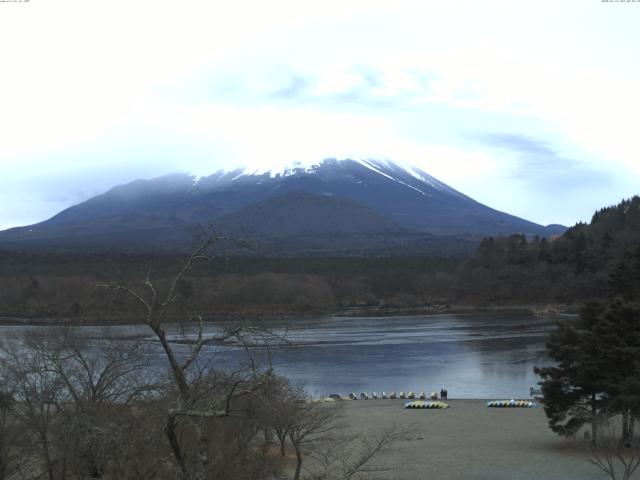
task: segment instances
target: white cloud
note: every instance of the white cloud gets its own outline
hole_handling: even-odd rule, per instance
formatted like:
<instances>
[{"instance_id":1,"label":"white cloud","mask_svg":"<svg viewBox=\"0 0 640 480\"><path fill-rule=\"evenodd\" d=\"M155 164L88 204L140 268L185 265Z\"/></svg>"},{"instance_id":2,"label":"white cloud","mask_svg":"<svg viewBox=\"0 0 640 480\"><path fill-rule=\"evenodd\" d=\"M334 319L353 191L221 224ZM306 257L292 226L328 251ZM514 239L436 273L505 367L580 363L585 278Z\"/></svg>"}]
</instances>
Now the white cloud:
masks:
<instances>
[{"instance_id":1,"label":"white cloud","mask_svg":"<svg viewBox=\"0 0 640 480\"><path fill-rule=\"evenodd\" d=\"M181 2L135 1L93 2L62 0L0 5L0 61L4 68L0 83L0 189L29 192L38 206L21 221L9 198L0 207L0 225L31 222L54 213L62 203L47 203L45 194L26 188L35 171L52 178L77 177L88 183L87 170L121 172L106 177L118 181L183 169L206 175L214 168L243 164L278 165L294 161L313 162L326 157L383 157L416 164L444 181L489 205L543 222L587 219L593 208L635 192L640 179L640 146L636 140L634 119L640 108L640 65L633 61L640 45L640 4L610 4L575 0L523 2L501 0L444 2L436 1L329 0L318 4L295 1ZM537 181L513 180L517 158L467 140L471 133L521 133L550 142L589 168L611 170L612 182L595 196L583 190L554 208L535 199L548 194ZM79 198L105 186L94 179L96 188L77 189ZM293 85L286 95L273 95Z\"/></svg>"}]
</instances>

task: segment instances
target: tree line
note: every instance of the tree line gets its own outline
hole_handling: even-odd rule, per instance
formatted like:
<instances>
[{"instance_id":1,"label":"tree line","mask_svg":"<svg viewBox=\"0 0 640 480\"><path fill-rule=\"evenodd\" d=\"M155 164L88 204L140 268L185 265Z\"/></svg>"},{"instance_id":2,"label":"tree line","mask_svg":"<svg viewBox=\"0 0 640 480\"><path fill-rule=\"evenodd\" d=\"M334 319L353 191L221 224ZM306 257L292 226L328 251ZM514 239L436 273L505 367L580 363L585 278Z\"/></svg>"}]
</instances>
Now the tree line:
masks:
<instances>
[{"instance_id":1,"label":"tree line","mask_svg":"<svg viewBox=\"0 0 640 480\"><path fill-rule=\"evenodd\" d=\"M478 248L458 269L453 289L453 297L469 301L493 303L581 303L591 298L602 298L608 294L608 276L615 268L619 260L640 242L640 197L635 196L614 206L601 209L594 214L589 224L579 223L557 238L549 239L536 237L529 239L521 235L484 239Z\"/></svg>"},{"instance_id":2,"label":"tree line","mask_svg":"<svg viewBox=\"0 0 640 480\"><path fill-rule=\"evenodd\" d=\"M441 293L430 295L426 290L441 291L440 279L452 274L459 262L453 259L394 257L353 258L296 258L282 259L268 258L218 257L205 264L198 264L182 278L178 287L186 300L201 306L206 315L248 316L316 314L330 313L349 308L412 307L440 301ZM97 283L112 282L127 283L151 272L159 286L171 283L171 272L180 266L180 259L172 256L140 256L119 254L94 256L86 255L70 256L53 254L41 255L36 262L27 254L5 252L0 262L0 317L62 317L113 321L126 320L131 306L126 297L111 295L96 295L94 287Z\"/></svg>"},{"instance_id":3,"label":"tree line","mask_svg":"<svg viewBox=\"0 0 640 480\"><path fill-rule=\"evenodd\" d=\"M614 269L619 258L640 241L640 197L634 197L617 205L598 210L589 224L579 223L557 238L526 237L519 234L509 236L483 239L476 250L466 258L452 258L396 255L331 258L316 257L278 258L247 256L221 257L192 269L178 285L183 295L203 307L204 312L218 315L243 316L323 314L348 309L379 309L388 311L454 304L463 305L512 305L579 304L590 298L604 297L608 290L608 275ZM0 252L0 317L63 317L94 319L111 314L110 322L125 317L131 306L121 297L93 296L93 284L108 281L127 282L151 271L158 284L170 283L172 271L180 265L180 255L140 255L117 252L98 254L71 254Z\"/></svg>"}]
</instances>

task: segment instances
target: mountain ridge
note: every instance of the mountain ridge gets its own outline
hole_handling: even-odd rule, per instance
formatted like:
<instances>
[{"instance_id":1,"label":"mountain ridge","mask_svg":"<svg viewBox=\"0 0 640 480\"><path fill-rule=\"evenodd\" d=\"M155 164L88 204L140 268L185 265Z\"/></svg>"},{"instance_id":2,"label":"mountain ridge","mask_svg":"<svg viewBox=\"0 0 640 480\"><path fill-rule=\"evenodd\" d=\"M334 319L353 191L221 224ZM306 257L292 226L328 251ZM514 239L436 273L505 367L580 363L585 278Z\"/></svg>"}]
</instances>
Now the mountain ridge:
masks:
<instances>
[{"instance_id":1,"label":"mountain ridge","mask_svg":"<svg viewBox=\"0 0 640 480\"><path fill-rule=\"evenodd\" d=\"M240 168L197 178L188 174L173 174L149 180L138 180L111 188L106 192L62 211L48 220L26 227L18 227L0 232L0 246L22 247L54 245L58 248L66 243L72 247L128 249L135 243L135 248L181 249L189 245L194 225L232 226L237 231L241 224L258 239L295 237L301 234L322 237L387 233L390 237L441 236L467 236L476 237L521 233L531 236L550 236L564 232L563 226L543 226L485 206L417 168L407 167L388 161L327 159L319 164L276 172ZM297 221L286 222L283 211Z\"/></svg>"}]
</instances>

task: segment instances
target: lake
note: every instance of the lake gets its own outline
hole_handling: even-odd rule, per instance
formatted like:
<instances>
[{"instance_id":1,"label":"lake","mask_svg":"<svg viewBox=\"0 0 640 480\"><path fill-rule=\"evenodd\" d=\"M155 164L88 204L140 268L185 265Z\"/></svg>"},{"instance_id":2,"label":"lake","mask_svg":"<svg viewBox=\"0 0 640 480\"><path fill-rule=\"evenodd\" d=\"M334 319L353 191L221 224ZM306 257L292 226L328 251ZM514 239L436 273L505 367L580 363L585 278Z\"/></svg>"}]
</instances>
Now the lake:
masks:
<instances>
[{"instance_id":1,"label":"lake","mask_svg":"<svg viewBox=\"0 0 640 480\"><path fill-rule=\"evenodd\" d=\"M550 319L524 315L492 314L461 314L379 317L335 317L271 322L267 326L275 332L286 332L287 344L270 348L269 352L275 371L304 386L309 393L319 396L333 393L399 391L429 392L447 388L451 398L528 398L530 387L536 386L538 380L532 367L550 364L545 352L545 342L554 325ZM220 366L229 369L236 368L247 360L246 351L233 344L220 342L204 347L203 356ZM146 326L118 326L109 328L109 335L134 337L153 346L153 338ZM4 339L13 338L18 331L48 327L1 326L0 333ZM103 327L79 327L88 334L98 337L105 335ZM154 348L153 357L155 365L163 365L163 359L159 350ZM209 323L206 328L207 334L220 335L220 328ZM189 347L183 344L175 344L176 351L186 356ZM268 356L263 350L255 355L264 364Z\"/></svg>"}]
</instances>

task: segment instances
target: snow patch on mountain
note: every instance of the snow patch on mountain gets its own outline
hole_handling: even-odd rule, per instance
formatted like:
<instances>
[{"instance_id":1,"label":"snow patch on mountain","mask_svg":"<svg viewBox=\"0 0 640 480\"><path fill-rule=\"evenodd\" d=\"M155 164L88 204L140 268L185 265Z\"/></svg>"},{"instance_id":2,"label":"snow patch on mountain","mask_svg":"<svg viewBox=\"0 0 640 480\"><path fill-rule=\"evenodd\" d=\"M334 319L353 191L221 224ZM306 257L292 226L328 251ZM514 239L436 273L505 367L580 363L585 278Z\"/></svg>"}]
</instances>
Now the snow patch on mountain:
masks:
<instances>
[{"instance_id":1,"label":"snow patch on mountain","mask_svg":"<svg viewBox=\"0 0 640 480\"><path fill-rule=\"evenodd\" d=\"M301 162L287 163L274 168L268 167L245 166L231 170L221 170L208 177L202 177L197 181L206 184L212 182L218 184L230 183L250 179L254 177L257 184L261 184L264 180L282 178L297 175L313 175L332 165L341 167L349 162L353 162L380 176L404 186L423 196L431 196L428 189L434 189L463 197L465 196L414 166L394 162L389 160L359 159L354 160L348 159L337 160L333 159L328 159L319 163L305 164ZM359 179L357 183L362 183Z\"/></svg>"},{"instance_id":2,"label":"snow patch on mountain","mask_svg":"<svg viewBox=\"0 0 640 480\"><path fill-rule=\"evenodd\" d=\"M292 164L285 164L275 168L244 166L235 171L240 172L231 180L235 180L243 176L269 176L270 178L285 177L305 173L313 174L319 166L319 164L304 165L300 162L296 162Z\"/></svg>"},{"instance_id":3,"label":"snow patch on mountain","mask_svg":"<svg viewBox=\"0 0 640 480\"><path fill-rule=\"evenodd\" d=\"M430 196L430 194L421 189L402 180L398 177L406 176L417 180L421 183L423 183L434 189L461 197L466 197L459 192L414 166L389 161L373 160L357 160L358 163L386 177L418 192L423 195Z\"/></svg>"},{"instance_id":4,"label":"snow patch on mountain","mask_svg":"<svg viewBox=\"0 0 640 480\"><path fill-rule=\"evenodd\" d=\"M397 179L383 172L381 168L380 169L381 163L388 168L388 162L378 162L370 160L356 160L356 162L377 173L393 181L397 181Z\"/></svg>"}]
</instances>

